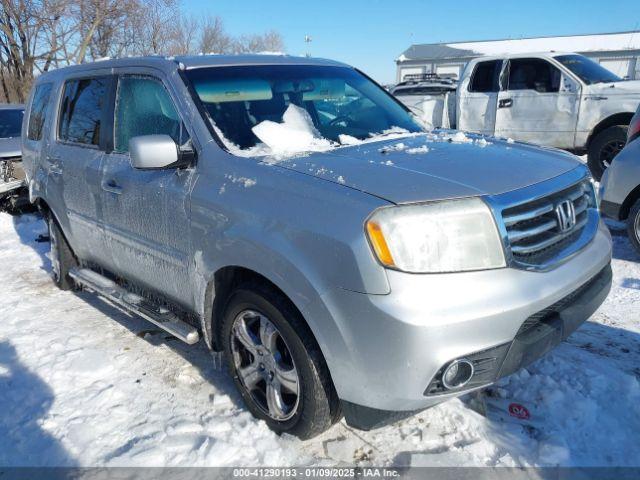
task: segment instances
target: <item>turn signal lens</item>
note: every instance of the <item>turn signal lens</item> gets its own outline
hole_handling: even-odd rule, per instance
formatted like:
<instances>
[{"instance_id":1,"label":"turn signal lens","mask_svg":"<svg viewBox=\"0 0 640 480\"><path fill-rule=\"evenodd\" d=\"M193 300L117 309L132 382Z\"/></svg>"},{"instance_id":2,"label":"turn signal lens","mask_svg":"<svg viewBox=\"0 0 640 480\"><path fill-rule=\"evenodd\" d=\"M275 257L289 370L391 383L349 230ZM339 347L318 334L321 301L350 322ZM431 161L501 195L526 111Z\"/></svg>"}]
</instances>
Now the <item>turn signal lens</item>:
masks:
<instances>
[{"instance_id":1,"label":"turn signal lens","mask_svg":"<svg viewBox=\"0 0 640 480\"><path fill-rule=\"evenodd\" d=\"M379 224L373 221L368 221L366 226L370 241L380 262L387 266L396 266Z\"/></svg>"}]
</instances>

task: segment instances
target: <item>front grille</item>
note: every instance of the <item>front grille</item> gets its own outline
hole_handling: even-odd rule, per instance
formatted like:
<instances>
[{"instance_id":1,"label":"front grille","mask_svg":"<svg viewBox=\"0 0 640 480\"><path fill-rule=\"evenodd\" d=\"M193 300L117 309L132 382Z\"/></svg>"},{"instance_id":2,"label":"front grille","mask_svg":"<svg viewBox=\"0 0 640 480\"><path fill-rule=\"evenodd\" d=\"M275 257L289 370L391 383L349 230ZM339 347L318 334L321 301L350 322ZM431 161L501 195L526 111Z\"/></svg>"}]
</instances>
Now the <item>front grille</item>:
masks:
<instances>
[{"instance_id":1,"label":"front grille","mask_svg":"<svg viewBox=\"0 0 640 480\"><path fill-rule=\"evenodd\" d=\"M554 256L565 247L573 243L580 235L588 220L588 211L592 204L589 181L583 181L566 189L533 201L508 208L502 213L504 223L513 258L517 261L527 264L534 265L542 264ZM575 223L568 229L562 230L556 208L565 201L571 202L575 215Z\"/></svg>"}]
</instances>

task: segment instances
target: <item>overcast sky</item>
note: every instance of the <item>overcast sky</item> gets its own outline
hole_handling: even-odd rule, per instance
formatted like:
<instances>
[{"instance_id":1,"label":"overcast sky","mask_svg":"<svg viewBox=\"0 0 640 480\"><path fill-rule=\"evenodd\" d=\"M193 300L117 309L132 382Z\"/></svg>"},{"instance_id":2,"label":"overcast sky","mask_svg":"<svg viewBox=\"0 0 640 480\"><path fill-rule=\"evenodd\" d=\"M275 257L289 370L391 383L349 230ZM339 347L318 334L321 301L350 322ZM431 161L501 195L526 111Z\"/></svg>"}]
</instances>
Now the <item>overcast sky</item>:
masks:
<instances>
[{"instance_id":1,"label":"overcast sky","mask_svg":"<svg viewBox=\"0 0 640 480\"><path fill-rule=\"evenodd\" d=\"M223 17L229 33L236 35L275 29L284 36L288 53L294 55L310 54L316 56L335 59L357 66L383 84L395 79L395 60L411 43L428 43L494 39L623 31L640 29L640 7L637 0L588 0L572 1L558 0L512 1L450 0L430 1L408 0L317 0L310 2L303 0L183 0L185 9L197 15L207 12ZM305 44L305 35L311 36L313 42Z\"/></svg>"}]
</instances>

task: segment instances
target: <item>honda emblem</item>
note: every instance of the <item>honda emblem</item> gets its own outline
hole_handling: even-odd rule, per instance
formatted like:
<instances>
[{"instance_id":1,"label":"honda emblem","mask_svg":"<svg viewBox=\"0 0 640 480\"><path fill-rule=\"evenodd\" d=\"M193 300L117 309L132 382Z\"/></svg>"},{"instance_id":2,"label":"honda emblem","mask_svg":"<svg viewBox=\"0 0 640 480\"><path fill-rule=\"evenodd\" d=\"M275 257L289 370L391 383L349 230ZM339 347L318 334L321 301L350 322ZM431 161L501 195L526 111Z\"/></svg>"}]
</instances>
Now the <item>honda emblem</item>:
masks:
<instances>
[{"instance_id":1,"label":"honda emblem","mask_svg":"<svg viewBox=\"0 0 640 480\"><path fill-rule=\"evenodd\" d=\"M576 215L574 206L573 201L569 200L565 200L556 205L555 210L556 217L559 230L562 233L566 232L572 229L576 224Z\"/></svg>"}]
</instances>

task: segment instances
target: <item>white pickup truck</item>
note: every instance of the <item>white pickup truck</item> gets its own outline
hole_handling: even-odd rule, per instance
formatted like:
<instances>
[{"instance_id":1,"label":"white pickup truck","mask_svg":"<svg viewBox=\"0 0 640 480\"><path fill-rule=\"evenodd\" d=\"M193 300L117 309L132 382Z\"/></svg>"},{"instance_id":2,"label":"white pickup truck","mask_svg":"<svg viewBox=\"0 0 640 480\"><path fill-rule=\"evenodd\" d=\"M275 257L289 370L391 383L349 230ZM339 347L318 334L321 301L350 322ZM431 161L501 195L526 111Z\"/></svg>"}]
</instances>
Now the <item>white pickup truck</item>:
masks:
<instances>
[{"instance_id":1,"label":"white pickup truck","mask_svg":"<svg viewBox=\"0 0 640 480\"><path fill-rule=\"evenodd\" d=\"M588 163L594 177L599 180L604 170L625 144L628 125L640 102L640 81L624 81L594 61L578 54L549 52L485 57L472 60L465 69L455 94L448 94L440 121L431 121L434 112L423 112L436 127L455 128L466 131L499 136L588 154Z\"/></svg>"}]
</instances>

